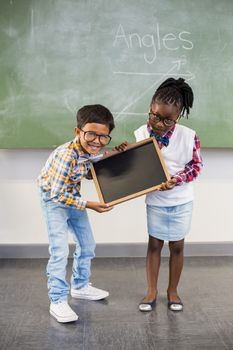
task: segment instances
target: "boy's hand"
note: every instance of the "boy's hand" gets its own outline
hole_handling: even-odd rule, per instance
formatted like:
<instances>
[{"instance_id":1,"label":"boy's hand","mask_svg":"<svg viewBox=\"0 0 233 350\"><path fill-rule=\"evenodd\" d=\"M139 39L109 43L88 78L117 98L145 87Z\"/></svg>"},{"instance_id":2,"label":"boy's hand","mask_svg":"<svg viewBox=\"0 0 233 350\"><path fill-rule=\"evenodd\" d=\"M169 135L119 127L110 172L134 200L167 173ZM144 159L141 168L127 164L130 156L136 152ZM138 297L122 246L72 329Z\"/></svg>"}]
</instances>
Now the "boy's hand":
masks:
<instances>
[{"instance_id":1,"label":"boy's hand","mask_svg":"<svg viewBox=\"0 0 233 350\"><path fill-rule=\"evenodd\" d=\"M127 149L128 143L129 142L125 141L124 142L117 146L113 148L113 151L123 152L124 151Z\"/></svg>"},{"instance_id":2,"label":"boy's hand","mask_svg":"<svg viewBox=\"0 0 233 350\"><path fill-rule=\"evenodd\" d=\"M106 204L104 204L97 202L92 202L88 201L86 205L86 208L90 209L95 210L95 211L100 213L109 211L113 209L113 206L111 206L111 207Z\"/></svg>"},{"instance_id":3,"label":"boy's hand","mask_svg":"<svg viewBox=\"0 0 233 350\"><path fill-rule=\"evenodd\" d=\"M176 186L177 180L176 178L171 178L171 179L161 184L160 188L157 190L161 191L170 190Z\"/></svg>"}]
</instances>

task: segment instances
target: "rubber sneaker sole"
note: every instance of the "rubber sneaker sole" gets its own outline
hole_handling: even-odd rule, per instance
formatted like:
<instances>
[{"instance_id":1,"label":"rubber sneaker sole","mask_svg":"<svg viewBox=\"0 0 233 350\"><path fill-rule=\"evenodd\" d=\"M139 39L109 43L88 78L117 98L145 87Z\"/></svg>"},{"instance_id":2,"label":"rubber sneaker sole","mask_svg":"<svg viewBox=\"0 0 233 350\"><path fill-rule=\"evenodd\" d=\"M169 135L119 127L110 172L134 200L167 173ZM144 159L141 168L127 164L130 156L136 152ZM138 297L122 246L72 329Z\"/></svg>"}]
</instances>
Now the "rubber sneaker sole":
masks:
<instances>
[{"instance_id":1,"label":"rubber sneaker sole","mask_svg":"<svg viewBox=\"0 0 233 350\"><path fill-rule=\"evenodd\" d=\"M104 293L103 293L100 295L92 296L94 295L85 295L79 294L76 292L72 292L71 290L71 296L76 299L90 300L93 301L101 300L106 298L110 295L109 294L108 292Z\"/></svg>"},{"instance_id":2,"label":"rubber sneaker sole","mask_svg":"<svg viewBox=\"0 0 233 350\"><path fill-rule=\"evenodd\" d=\"M51 310L49 310L51 316L52 316L60 323L66 323L73 322L78 320L78 315L71 316L67 317L63 317L59 316L56 314Z\"/></svg>"}]
</instances>

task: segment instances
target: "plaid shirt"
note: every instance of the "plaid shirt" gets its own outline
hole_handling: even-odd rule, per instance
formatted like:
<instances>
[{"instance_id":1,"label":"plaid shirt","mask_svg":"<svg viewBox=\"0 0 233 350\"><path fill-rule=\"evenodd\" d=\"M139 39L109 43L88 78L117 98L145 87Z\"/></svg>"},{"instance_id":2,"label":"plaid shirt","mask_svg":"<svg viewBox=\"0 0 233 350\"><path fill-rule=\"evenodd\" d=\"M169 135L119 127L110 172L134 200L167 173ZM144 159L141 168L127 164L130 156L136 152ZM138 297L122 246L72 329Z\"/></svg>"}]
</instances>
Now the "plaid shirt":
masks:
<instances>
[{"instance_id":1,"label":"plaid shirt","mask_svg":"<svg viewBox=\"0 0 233 350\"><path fill-rule=\"evenodd\" d=\"M86 201L82 200L80 195L81 181L87 174L90 168L91 161L94 161L98 158L102 157L102 155L96 156L94 157L83 152L79 142L76 137L73 141L64 144L60 146L52 152L41 172L38 178L38 184L42 192L45 192L48 199L56 202L60 202L66 205L77 208L81 210L85 209L86 205Z\"/></svg>"},{"instance_id":2,"label":"plaid shirt","mask_svg":"<svg viewBox=\"0 0 233 350\"><path fill-rule=\"evenodd\" d=\"M191 161L185 165L185 168L174 176L177 180L177 185L180 185L189 182L193 181L198 175L200 171L203 166L202 159L200 151L200 141L196 133L194 139L193 153L193 157ZM171 138L175 128L175 124L174 127L173 127L166 132L163 136L167 136L169 139ZM147 123L148 133L149 131L150 136L155 136L155 134L149 123ZM165 146L160 142L161 141L157 141L160 148L160 149Z\"/></svg>"}]
</instances>

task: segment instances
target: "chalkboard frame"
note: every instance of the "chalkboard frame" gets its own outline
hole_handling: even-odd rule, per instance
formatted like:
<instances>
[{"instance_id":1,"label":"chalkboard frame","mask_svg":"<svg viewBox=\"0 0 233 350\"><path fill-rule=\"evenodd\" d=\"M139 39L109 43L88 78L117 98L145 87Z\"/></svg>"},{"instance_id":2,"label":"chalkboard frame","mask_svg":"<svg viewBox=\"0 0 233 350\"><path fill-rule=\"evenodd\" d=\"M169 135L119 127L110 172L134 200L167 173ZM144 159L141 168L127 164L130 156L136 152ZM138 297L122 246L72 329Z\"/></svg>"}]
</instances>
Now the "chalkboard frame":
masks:
<instances>
[{"instance_id":1,"label":"chalkboard frame","mask_svg":"<svg viewBox=\"0 0 233 350\"><path fill-rule=\"evenodd\" d=\"M121 156L138 148L149 144L153 147L155 156L160 162L163 173L165 180L169 180L170 176L167 169L157 142L153 136L142 141L137 142L129 145L127 150L123 152L117 152L108 156L105 156L103 159L96 163L92 163L91 168L92 177L94 182L99 199L101 203L111 206L133 199L146 194L153 191L157 190L163 181L160 182L154 186L146 188L141 191L136 191L129 195L121 196L120 198L111 200L106 203L104 199L106 193L104 188L100 185L101 176L96 169L101 164L104 168L105 164L104 163L105 159L110 158L115 162L120 154ZM142 164L138 164L139 168ZM144 169L146 175L146 169ZM111 181L111 178L108 179ZM146 158L146 152L145 155ZM138 180L141 181L141 179Z\"/></svg>"}]
</instances>

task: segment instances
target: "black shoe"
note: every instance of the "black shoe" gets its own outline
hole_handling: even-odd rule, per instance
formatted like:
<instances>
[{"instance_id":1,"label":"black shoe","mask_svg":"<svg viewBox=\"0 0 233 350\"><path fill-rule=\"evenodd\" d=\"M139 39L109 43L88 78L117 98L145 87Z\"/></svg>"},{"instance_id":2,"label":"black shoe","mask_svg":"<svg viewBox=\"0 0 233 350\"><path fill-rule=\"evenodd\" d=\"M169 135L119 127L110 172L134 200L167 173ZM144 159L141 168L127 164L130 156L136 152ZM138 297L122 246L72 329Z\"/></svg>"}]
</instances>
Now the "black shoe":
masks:
<instances>
[{"instance_id":1,"label":"black shoe","mask_svg":"<svg viewBox=\"0 0 233 350\"><path fill-rule=\"evenodd\" d=\"M152 311L156 304L156 297L153 301L149 302L144 302L142 301L139 305L139 310L142 312L148 312Z\"/></svg>"},{"instance_id":2,"label":"black shoe","mask_svg":"<svg viewBox=\"0 0 233 350\"><path fill-rule=\"evenodd\" d=\"M176 311L178 312L183 310L183 303L180 301L177 302L173 301L168 301L168 309L172 311Z\"/></svg>"}]
</instances>

